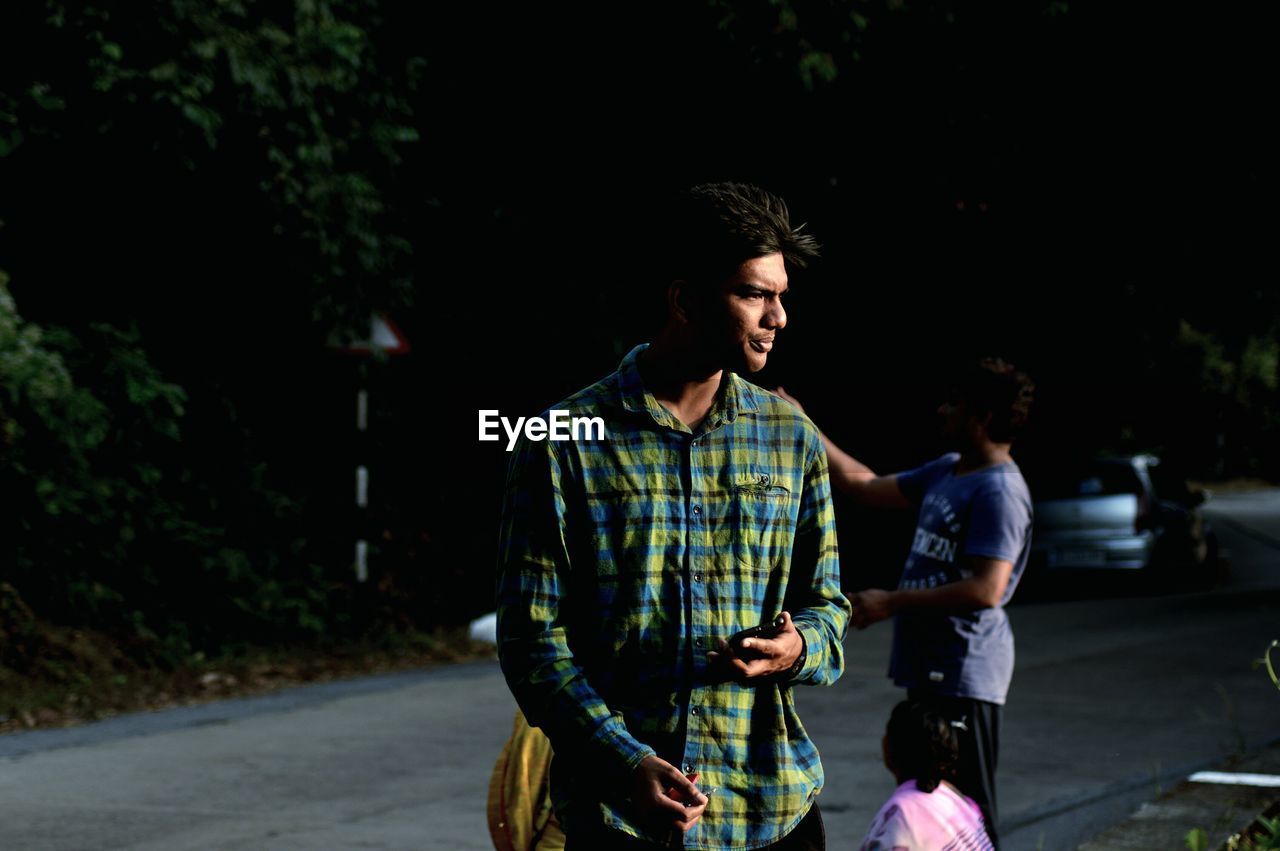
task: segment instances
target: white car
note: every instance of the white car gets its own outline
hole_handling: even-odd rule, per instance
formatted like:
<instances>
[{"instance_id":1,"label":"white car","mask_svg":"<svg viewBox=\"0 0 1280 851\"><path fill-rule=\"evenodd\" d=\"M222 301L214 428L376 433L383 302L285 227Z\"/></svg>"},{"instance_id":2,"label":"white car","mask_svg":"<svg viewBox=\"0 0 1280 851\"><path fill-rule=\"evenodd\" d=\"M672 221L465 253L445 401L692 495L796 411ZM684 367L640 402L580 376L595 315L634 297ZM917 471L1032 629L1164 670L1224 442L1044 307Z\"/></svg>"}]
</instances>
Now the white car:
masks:
<instances>
[{"instance_id":1,"label":"white car","mask_svg":"<svg viewBox=\"0 0 1280 851\"><path fill-rule=\"evenodd\" d=\"M1100 456L1085 463L1042 472L1030 481L1035 510L1029 577L1046 578L1078 570L1142 571L1161 584L1211 586L1216 578L1217 540L1199 508L1209 495L1202 491L1186 491L1163 498L1154 487L1152 472L1160 460L1149 453L1123 456Z\"/></svg>"}]
</instances>

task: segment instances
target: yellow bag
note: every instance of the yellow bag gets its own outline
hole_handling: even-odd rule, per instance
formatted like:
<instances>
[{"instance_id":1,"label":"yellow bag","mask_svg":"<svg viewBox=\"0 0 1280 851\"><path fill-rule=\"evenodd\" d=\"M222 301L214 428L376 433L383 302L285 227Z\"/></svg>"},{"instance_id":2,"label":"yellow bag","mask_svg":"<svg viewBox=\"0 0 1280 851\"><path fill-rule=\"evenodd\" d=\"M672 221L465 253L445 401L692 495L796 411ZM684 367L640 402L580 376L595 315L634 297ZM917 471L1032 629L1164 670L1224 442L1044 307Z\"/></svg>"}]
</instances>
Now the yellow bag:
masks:
<instances>
[{"instance_id":1,"label":"yellow bag","mask_svg":"<svg viewBox=\"0 0 1280 851\"><path fill-rule=\"evenodd\" d=\"M490 834L496 851L563 851L565 839L551 805L549 785L549 769L553 753L550 742L541 730L530 727L522 713L516 711L512 733L494 767L489 786L487 809Z\"/></svg>"}]
</instances>

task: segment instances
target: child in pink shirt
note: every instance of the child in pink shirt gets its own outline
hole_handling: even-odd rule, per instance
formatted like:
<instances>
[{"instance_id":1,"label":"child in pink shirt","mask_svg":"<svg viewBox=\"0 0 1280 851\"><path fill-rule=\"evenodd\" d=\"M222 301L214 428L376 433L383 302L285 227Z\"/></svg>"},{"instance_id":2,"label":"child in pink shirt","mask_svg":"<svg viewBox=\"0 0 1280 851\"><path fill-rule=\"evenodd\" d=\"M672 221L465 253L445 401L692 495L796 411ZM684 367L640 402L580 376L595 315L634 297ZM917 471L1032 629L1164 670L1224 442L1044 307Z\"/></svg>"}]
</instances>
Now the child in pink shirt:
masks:
<instances>
[{"instance_id":1,"label":"child in pink shirt","mask_svg":"<svg viewBox=\"0 0 1280 851\"><path fill-rule=\"evenodd\" d=\"M946 719L915 702L903 701L893 709L882 744L885 764L900 785L875 816L859 851L992 851L993 847L984 826L979 806L946 780L958 757L957 735Z\"/></svg>"}]
</instances>

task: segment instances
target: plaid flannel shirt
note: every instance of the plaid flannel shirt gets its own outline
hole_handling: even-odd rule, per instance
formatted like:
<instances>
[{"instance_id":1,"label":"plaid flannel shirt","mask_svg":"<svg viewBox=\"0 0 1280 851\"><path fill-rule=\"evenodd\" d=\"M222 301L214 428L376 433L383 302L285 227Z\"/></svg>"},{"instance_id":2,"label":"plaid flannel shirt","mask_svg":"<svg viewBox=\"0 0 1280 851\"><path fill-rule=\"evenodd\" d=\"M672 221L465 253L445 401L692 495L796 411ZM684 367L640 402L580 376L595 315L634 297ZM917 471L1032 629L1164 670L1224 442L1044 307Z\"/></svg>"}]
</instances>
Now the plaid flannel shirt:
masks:
<instances>
[{"instance_id":1,"label":"plaid flannel shirt","mask_svg":"<svg viewBox=\"0 0 1280 851\"><path fill-rule=\"evenodd\" d=\"M791 686L796 683L831 684L841 675L850 606L840 590L837 543L825 452L815 426L788 403L727 371L715 404L697 431L691 431L645 391L636 364L642 345L627 355L616 372L552 408L603 418L607 437L599 441L522 441L510 465L499 549L498 610L499 656L508 684L529 721L547 731L556 753L551 790L566 829L606 827L662 844L701 849L755 848L777 841L800 822L825 779L818 752L798 719ZM699 777L699 787L714 789L701 822L682 837L636 821L625 799L632 770L652 753ZM708 664L707 652L740 629L770 620L785 608L806 644L804 663L791 674L742 682L727 680Z\"/></svg>"}]
</instances>

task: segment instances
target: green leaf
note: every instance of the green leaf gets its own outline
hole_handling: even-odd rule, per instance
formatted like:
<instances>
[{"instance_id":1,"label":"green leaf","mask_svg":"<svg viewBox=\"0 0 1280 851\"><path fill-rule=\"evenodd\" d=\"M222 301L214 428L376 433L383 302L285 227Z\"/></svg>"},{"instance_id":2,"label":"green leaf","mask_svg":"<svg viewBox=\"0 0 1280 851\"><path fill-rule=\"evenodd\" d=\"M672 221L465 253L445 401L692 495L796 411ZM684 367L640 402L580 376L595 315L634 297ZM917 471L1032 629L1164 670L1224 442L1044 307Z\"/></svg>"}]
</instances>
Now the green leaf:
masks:
<instances>
[{"instance_id":1,"label":"green leaf","mask_svg":"<svg viewBox=\"0 0 1280 851\"><path fill-rule=\"evenodd\" d=\"M66 109L66 101L61 97L51 94L51 87L45 83L33 83L28 92L34 102L41 108L47 111L59 111Z\"/></svg>"},{"instance_id":2,"label":"green leaf","mask_svg":"<svg viewBox=\"0 0 1280 851\"><path fill-rule=\"evenodd\" d=\"M1273 640L1264 652L1263 662L1267 673L1273 684L1280 689L1280 679L1271 660L1271 654L1272 650L1280 646L1280 640Z\"/></svg>"},{"instance_id":3,"label":"green leaf","mask_svg":"<svg viewBox=\"0 0 1280 851\"><path fill-rule=\"evenodd\" d=\"M6 135L0 133L0 157L8 156L22 144L23 138L21 131L16 130Z\"/></svg>"}]
</instances>

